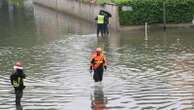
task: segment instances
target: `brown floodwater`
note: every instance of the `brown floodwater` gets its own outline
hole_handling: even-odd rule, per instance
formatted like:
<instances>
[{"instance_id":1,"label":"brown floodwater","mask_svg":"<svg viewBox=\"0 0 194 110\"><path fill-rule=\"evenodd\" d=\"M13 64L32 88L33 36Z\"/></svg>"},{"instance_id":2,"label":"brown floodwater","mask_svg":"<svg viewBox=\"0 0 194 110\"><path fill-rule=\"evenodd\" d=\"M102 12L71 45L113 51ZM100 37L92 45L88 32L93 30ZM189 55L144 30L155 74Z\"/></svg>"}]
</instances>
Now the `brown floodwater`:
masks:
<instances>
[{"instance_id":1,"label":"brown floodwater","mask_svg":"<svg viewBox=\"0 0 194 110\"><path fill-rule=\"evenodd\" d=\"M33 5L28 1L24 2L24 7L16 7L1 0L0 3L0 110L15 110L15 106L13 90L10 84L9 77L13 69L13 66L16 61L22 61L27 77L25 80L26 89L24 91L24 95L21 102L24 110L194 110L194 28L169 28L164 32L161 28L153 29L149 29L148 37L148 41L144 41L144 31L140 30L125 32L111 32L108 37L96 39L96 26L87 22L37 5ZM89 72L89 57L96 47L102 47L108 59L108 69L104 74L104 79L102 84L95 84Z\"/></svg>"}]
</instances>

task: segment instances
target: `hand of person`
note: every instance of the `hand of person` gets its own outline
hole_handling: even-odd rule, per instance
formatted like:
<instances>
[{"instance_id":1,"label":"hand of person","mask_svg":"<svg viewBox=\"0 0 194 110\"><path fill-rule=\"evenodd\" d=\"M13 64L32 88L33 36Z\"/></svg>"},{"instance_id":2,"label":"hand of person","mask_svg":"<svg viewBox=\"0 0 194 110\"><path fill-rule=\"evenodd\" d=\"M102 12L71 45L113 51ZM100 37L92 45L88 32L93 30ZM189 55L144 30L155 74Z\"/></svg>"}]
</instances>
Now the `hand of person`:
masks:
<instances>
[{"instance_id":1,"label":"hand of person","mask_svg":"<svg viewBox=\"0 0 194 110\"><path fill-rule=\"evenodd\" d=\"M22 89L25 89L26 86L23 85Z\"/></svg>"},{"instance_id":2,"label":"hand of person","mask_svg":"<svg viewBox=\"0 0 194 110\"><path fill-rule=\"evenodd\" d=\"M92 73L92 66L90 66L89 72Z\"/></svg>"},{"instance_id":3,"label":"hand of person","mask_svg":"<svg viewBox=\"0 0 194 110\"><path fill-rule=\"evenodd\" d=\"M92 73L92 69L89 69L89 72Z\"/></svg>"},{"instance_id":4,"label":"hand of person","mask_svg":"<svg viewBox=\"0 0 194 110\"><path fill-rule=\"evenodd\" d=\"M105 64L104 68L106 72L107 69L107 66Z\"/></svg>"}]
</instances>

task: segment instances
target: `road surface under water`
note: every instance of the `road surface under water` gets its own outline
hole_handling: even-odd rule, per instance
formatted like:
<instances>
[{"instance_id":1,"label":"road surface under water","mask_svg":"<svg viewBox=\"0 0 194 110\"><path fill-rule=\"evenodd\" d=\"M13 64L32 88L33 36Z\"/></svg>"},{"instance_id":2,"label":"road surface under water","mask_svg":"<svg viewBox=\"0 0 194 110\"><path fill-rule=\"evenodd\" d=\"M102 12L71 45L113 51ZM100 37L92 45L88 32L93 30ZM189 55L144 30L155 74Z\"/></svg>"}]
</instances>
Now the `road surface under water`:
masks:
<instances>
[{"instance_id":1,"label":"road surface under water","mask_svg":"<svg viewBox=\"0 0 194 110\"><path fill-rule=\"evenodd\" d=\"M108 37L97 39L95 33L95 27L91 24L64 14L58 13L52 10L35 5L33 7L15 8L0 0L0 110L15 110L15 106L13 90L10 84L9 78L14 64L18 60L22 62L27 76L25 80L26 89L24 91L24 95L21 102L24 110L194 110L194 35L194 30L191 28L171 28L164 32L160 29L149 29L149 41L144 41L144 34L142 30L127 32L112 32ZM88 70L89 68L89 57L96 47L102 47L108 59L108 70L105 72L102 84L95 84L92 79L91 75Z\"/></svg>"}]
</instances>

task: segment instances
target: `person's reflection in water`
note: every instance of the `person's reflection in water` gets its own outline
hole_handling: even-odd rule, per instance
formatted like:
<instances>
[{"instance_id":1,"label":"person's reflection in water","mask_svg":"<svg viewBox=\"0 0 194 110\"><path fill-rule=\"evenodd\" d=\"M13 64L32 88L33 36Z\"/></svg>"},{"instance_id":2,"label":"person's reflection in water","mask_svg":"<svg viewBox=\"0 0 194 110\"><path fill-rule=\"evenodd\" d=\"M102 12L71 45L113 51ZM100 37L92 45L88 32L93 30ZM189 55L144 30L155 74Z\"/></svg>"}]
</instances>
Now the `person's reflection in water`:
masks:
<instances>
[{"instance_id":1,"label":"person's reflection in water","mask_svg":"<svg viewBox=\"0 0 194 110\"><path fill-rule=\"evenodd\" d=\"M21 104L19 103L18 105L16 102L16 110L23 110L23 108Z\"/></svg>"},{"instance_id":2,"label":"person's reflection in water","mask_svg":"<svg viewBox=\"0 0 194 110\"><path fill-rule=\"evenodd\" d=\"M91 99L91 106L92 110L106 110L107 98L105 97L104 96L103 88L99 86L95 86L94 93Z\"/></svg>"}]
</instances>

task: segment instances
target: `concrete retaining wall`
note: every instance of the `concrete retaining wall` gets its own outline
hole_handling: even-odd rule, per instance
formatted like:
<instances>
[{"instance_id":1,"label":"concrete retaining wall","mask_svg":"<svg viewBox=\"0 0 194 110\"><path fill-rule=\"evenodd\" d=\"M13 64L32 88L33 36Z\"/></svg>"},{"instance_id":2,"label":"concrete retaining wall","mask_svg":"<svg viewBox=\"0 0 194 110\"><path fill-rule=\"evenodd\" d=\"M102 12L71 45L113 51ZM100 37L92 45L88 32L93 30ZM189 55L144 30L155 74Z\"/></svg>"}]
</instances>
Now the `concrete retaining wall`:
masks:
<instances>
[{"instance_id":1,"label":"concrete retaining wall","mask_svg":"<svg viewBox=\"0 0 194 110\"><path fill-rule=\"evenodd\" d=\"M106 5L102 6L90 4L80 3L79 0L33 0L34 2L34 3L42 5L59 11L64 12L66 13L77 17L91 22L95 22L95 18L98 14L101 9L105 10L112 14L112 18L110 20L110 27L115 30L119 30L120 28L118 12L118 7L113 5Z\"/></svg>"}]
</instances>

